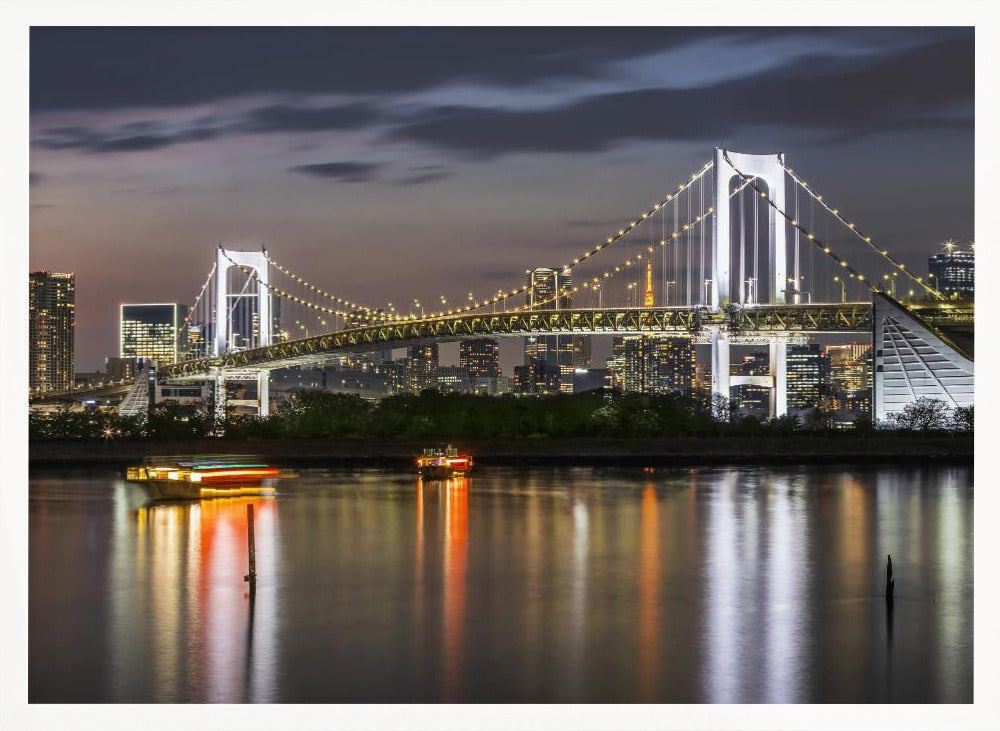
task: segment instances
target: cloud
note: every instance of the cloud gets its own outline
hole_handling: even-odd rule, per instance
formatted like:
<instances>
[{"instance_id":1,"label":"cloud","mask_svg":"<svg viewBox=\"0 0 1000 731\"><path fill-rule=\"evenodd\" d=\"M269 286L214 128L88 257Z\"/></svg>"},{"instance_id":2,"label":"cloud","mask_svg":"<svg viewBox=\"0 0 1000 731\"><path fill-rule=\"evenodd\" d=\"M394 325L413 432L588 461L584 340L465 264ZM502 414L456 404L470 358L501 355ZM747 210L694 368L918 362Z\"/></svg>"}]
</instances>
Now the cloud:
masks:
<instances>
[{"instance_id":1,"label":"cloud","mask_svg":"<svg viewBox=\"0 0 1000 731\"><path fill-rule=\"evenodd\" d=\"M289 171L305 175L342 182L354 183L365 182L374 179L375 175L381 164L377 163L349 162L327 162L329 163L308 164L292 167Z\"/></svg>"},{"instance_id":2,"label":"cloud","mask_svg":"<svg viewBox=\"0 0 1000 731\"><path fill-rule=\"evenodd\" d=\"M35 186L43 180L43 176L39 173L29 171L29 186Z\"/></svg>"},{"instance_id":3,"label":"cloud","mask_svg":"<svg viewBox=\"0 0 1000 731\"><path fill-rule=\"evenodd\" d=\"M411 170L409 175L397 180L396 185L404 186L419 185L437 181L444 179L453 175L453 171L443 166L435 165L417 166Z\"/></svg>"},{"instance_id":4,"label":"cloud","mask_svg":"<svg viewBox=\"0 0 1000 731\"><path fill-rule=\"evenodd\" d=\"M203 116L191 119L154 119L115 125L58 127L44 130L33 138L33 145L52 150L76 149L90 153L138 152L161 149L176 145L244 134L279 133L301 133L357 129L373 123L378 119L377 109L359 102L339 105L313 106L275 104L252 109L246 112L227 116Z\"/></svg>"},{"instance_id":5,"label":"cloud","mask_svg":"<svg viewBox=\"0 0 1000 731\"><path fill-rule=\"evenodd\" d=\"M706 37L738 36L741 29L643 28L516 28L137 28L117 28L32 28L30 48L30 103L32 111L187 106L254 94L340 94L361 95L412 92L460 82L506 86L531 84L554 79L588 79L602 76L611 63L681 46ZM753 29L756 37L792 33L796 29Z\"/></svg>"},{"instance_id":6,"label":"cloud","mask_svg":"<svg viewBox=\"0 0 1000 731\"><path fill-rule=\"evenodd\" d=\"M387 134L393 139L417 142L469 157L487 158L514 153L549 152L598 152L628 140L721 141L765 127L792 127L818 133L832 142L852 136L918 128L953 129L971 121L974 92L974 46L966 36L898 51L875 59L821 56L799 58L783 67L743 79L688 89L654 89L595 95L553 109L517 110L463 106L443 106L424 110L409 121L392 127ZM958 118L934 121L934 112L958 108Z\"/></svg>"}]
</instances>

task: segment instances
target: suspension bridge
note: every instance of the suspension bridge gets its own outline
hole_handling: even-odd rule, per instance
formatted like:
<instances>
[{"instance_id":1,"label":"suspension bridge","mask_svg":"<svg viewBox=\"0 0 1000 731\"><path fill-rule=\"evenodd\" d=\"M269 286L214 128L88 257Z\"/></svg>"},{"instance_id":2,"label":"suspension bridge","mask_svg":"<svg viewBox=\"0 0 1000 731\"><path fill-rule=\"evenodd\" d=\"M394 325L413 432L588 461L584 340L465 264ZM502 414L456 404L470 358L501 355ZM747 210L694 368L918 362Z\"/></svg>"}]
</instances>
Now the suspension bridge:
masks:
<instances>
[{"instance_id":1,"label":"suspension bridge","mask_svg":"<svg viewBox=\"0 0 1000 731\"><path fill-rule=\"evenodd\" d=\"M491 293L469 293L459 305L439 296L440 307L430 312L416 299L407 309L354 302L322 288L272 258L270 252L216 248L215 261L188 311L189 357L174 363L153 365L132 383L102 384L100 392L127 392L121 411L143 410L156 383L211 382L218 414L225 414L227 381L256 382L258 413L267 414L269 374L275 369L324 363L352 352L381 351L432 341L567 334L689 337L710 347L712 392L728 398L734 377L730 375L730 345L768 345L773 417L787 413L786 351L791 338L820 333L865 333L873 339L873 416L880 422L922 396L940 399L952 407L972 405L974 392L974 307L948 300L927 277L920 276L789 167L783 154L747 154L716 148L713 157L615 231L553 268L553 262L536 263L560 274L556 285L531 277L524 283ZM34 400L78 399L96 390L79 390L39 395Z\"/></svg>"}]
</instances>

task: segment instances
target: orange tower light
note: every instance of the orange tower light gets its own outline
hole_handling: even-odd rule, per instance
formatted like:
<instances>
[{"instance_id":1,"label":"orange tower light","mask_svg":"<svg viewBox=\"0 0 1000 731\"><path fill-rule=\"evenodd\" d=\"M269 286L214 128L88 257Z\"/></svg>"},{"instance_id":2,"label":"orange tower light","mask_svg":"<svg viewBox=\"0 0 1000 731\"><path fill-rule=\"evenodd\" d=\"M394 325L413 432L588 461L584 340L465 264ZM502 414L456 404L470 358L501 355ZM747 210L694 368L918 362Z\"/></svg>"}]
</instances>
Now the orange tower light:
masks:
<instances>
[{"instance_id":1,"label":"orange tower light","mask_svg":"<svg viewBox=\"0 0 1000 731\"><path fill-rule=\"evenodd\" d=\"M652 264L651 257L647 258L646 283L646 288L644 296L644 307L650 308L655 306L655 297L653 288L652 271Z\"/></svg>"}]
</instances>

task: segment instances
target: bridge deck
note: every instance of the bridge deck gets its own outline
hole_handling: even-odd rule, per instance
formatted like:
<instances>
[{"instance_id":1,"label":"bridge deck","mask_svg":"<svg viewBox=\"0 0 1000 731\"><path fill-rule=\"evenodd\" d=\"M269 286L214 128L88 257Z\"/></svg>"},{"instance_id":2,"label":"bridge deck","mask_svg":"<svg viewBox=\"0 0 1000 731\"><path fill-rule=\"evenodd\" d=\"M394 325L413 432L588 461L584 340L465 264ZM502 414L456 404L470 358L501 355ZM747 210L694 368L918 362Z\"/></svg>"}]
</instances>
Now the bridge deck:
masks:
<instances>
[{"instance_id":1,"label":"bridge deck","mask_svg":"<svg viewBox=\"0 0 1000 731\"><path fill-rule=\"evenodd\" d=\"M475 313L441 318L420 319L355 328L228 354L224 357L195 359L161 367L159 373L163 380L194 380L207 377L219 369L249 372L320 363L341 354L404 347L431 340L457 340L481 337L521 337L530 335L577 334L600 335L655 334L680 337L695 336L713 325L741 335L785 333L870 333L872 329L872 304L868 302L827 303L736 306L716 312L697 307L575 309L526 312ZM970 303L913 303L907 307L925 321L950 335L956 342L965 343L970 351L974 328L974 305ZM78 391L42 396L46 400L64 397L77 398L82 394Z\"/></svg>"}]
</instances>

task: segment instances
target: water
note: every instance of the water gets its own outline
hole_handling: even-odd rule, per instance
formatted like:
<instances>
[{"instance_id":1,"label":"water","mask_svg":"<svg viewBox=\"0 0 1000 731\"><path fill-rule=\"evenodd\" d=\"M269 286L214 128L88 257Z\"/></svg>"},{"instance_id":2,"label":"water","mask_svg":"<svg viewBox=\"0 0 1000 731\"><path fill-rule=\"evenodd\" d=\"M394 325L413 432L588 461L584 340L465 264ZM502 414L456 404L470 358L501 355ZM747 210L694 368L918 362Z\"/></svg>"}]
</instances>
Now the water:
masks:
<instances>
[{"instance_id":1,"label":"water","mask_svg":"<svg viewBox=\"0 0 1000 731\"><path fill-rule=\"evenodd\" d=\"M971 702L973 698L973 493L971 468L631 469L517 469L488 467L466 481L418 485L410 474L384 471L307 471L273 498L219 500L193 504L143 505L142 490L113 476L34 475L30 487L29 697L31 702L376 702L384 701L663 702ZM255 505L258 588L251 602L246 583L246 503ZM886 554L892 554L896 583L894 610L888 613L884 593Z\"/></svg>"}]
</instances>

